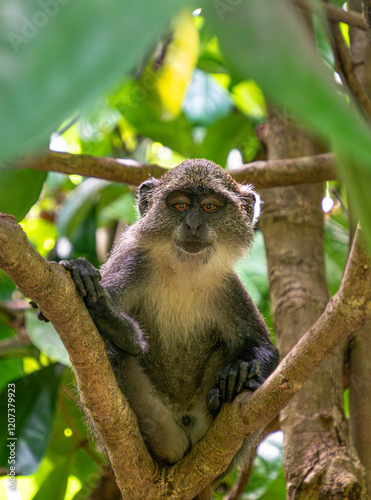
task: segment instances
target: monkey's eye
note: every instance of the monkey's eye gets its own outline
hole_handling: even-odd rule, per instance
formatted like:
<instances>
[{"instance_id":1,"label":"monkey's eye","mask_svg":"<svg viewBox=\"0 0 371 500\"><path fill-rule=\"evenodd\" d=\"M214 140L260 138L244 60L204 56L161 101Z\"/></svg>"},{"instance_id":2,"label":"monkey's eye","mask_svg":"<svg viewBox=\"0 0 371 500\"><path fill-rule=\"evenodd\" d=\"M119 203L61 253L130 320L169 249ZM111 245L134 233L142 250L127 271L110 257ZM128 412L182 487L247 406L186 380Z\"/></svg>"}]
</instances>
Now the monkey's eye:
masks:
<instances>
[{"instance_id":1,"label":"monkey's eye","mask_svg":"<svg viewBox=\"0 0 371 500\"><path fill-rule=\"evenodd\" d=\"M202 205L203 210L207 212L211 212L216 211L219 207L213 204L204 204L206 205Z\"/></svg>"},{"instance_id":2,"label":"monkey's eye","mask_svg":"<svg viewBox=\"0 0 371 500\"><path fill-rule=\"evenodd\" d=\"M177 203L173 205L174 208L179 211L183 211L189 208L189 207L190 206L185 203Z\"/></svg>"}]
</instances>

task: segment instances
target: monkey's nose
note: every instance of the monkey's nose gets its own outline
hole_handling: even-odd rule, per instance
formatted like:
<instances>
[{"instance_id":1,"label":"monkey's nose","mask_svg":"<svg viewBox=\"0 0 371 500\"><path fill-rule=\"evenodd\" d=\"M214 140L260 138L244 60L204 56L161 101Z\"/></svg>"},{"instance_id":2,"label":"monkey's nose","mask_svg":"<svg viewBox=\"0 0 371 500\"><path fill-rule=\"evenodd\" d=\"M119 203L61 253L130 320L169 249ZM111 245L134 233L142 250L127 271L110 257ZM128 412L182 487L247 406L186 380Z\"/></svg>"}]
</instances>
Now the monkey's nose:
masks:
<instances>
[{"instance_id":1,"label":"monkey's nose","mask_svg":"<svg viewBox=\"0 0 371 500\"><path fill-rule=\"evenodd\" d=\"M187 215L185 222L188 227L194 234L197 230L202 224L202 219L198 213L192 213L192 212Z\"/></svg>"}]
</instances>

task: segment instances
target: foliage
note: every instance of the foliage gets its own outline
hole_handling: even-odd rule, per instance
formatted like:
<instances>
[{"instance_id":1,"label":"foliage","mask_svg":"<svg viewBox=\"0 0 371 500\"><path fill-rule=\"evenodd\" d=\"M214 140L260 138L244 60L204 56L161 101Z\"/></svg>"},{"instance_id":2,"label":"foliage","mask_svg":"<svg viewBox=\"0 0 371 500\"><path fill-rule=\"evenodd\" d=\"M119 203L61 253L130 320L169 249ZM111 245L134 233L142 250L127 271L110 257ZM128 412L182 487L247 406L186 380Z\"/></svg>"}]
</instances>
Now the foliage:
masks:
<instances>
[{"instance_id":1,"label":"foliage","mask_svg":"<svg viewBox=\"0 0 371 500\"><path fill-rule=\"evenodd\" d=\"M225 2L217 0L206 5L201 17L182 12L172 25L173 36L168 28L175 14L191 2L122 2L117 0L80 2L7 0L1 7L5 24L1 29L0 52L7 72L1 81L0 106L2 121L0 145L4 161L14 160L24 153L46 146L53 131L52 147L73 153L132 158L171 167L188 157L205 157L224 166L235 166L254 159L260 146L253 127L266 119L263 93L275 102L288 108L307 123L328 143L333 143L348 158L358 159L351 176L348 165L343 165L342 172L366 231L371 231L369 196L366 192L370 177L370 131L362 118L335 89L331 77L333 59L320 24L316 24L317 44L328 68L311 53L306 35L285 2L250 0L246 2ZM18 486L24 500L50 498L87 498L100 476L104 461L86 441L69 368L67 355L51 325L37 322L22 297L4 273L0 271L0 311L0 388L5 391L7 382L15 381L17 397L17 436L23 448L19 471L30 476L19 479ZM84 256L97 265L109 251L118 230L136 219L131 188L107 181L33 171L1 169L0 174L0 211L13 213L21 223L32 243L43 256L57 260ZM326 220L326 259L331 293L339 287L348 249L348 220L338 202ZM262 234L257 229L255 245L248 258L238 263L239 274L273 331ZM258 457L251 482L244 498L284 498L284 485L281 453L271 459L262 453ZM3 441L0 453L0 467L6 467L6 452ZM343 184L335 183L341 198L345 199ZM230 486L237 476L233 475L225 481ZM0 495L5 497L5 485L0 484ZM2 392L0 404L5 405L6 397ZM0 406L0 420L7 415Z\"/></svg>"}]
</instances>

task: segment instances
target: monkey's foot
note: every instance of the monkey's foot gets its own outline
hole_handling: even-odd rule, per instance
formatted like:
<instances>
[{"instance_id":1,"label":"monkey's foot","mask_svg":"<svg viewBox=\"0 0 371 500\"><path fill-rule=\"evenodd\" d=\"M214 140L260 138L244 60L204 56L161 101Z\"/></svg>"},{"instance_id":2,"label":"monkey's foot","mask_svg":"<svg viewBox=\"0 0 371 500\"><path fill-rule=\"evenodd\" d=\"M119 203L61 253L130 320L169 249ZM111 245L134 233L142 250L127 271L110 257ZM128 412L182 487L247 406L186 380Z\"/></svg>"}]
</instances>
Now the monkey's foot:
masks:
<instances>
[{"instance_id":1,"label":"monkey's foot","mask_svg":"<svg viewBox=\"0 0 371 500\"><path fill-rule=\"evenodd\" d=\"M221 370L215 377L215 387L208 392L207 399L207 403L209 410L212 415L216 415L220 409L223 402L230 402L239 394L245 390L255 391L262 384L260 373L260 365L258 361L254 360L250 362L242 360L237 360L230 363Z\"/></svg>"},{"instance_id":2,"label":"monkey's foot","mask_svg":"<svg viewBox=\"0 0 371 500\"><path fill-rule=\"evenodd\" d=\"M63 260L59 262L65 269L69 271L78 291L82 297L86 297L95 303L102 294L102 287L99 282L101 278L99 271L88 261L84 258L79 258L74 260L68 261Z\"/></svg>"}]
</instances>

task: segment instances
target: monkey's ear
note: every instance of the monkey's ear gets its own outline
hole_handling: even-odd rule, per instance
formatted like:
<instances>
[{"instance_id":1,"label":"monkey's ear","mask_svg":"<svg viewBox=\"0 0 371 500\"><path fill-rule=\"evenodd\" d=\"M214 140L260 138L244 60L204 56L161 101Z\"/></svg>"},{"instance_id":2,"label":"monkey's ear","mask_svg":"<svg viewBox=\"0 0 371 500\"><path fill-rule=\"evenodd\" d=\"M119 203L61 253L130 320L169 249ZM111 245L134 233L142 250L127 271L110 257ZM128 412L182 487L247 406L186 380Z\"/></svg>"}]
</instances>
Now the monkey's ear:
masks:
<instances>
[{"instance_id":1,"label":"monkey's ear","mask_svg":"<svg viewBox=\"0 0 371 500\"><path fill-rule=\"evenodd\" d=\"M160 179L150 178L142 183L139 187L136 194L137 196L138 209L141 216L143 216L147 212L150 207L153 195L154 190L160 183Z\"/></svg>"},{"instance_id":2,"label":"monkey's ear","mask_svg":"<svg viewBox=\"0 0 371 500\"><path fill-rule=\"evenodd\" d=\"M248 218L252 225L255 225L259 217L260 213L261 198L252 188L252 186L248 185L240 185L240 195L243 207L246 213Z\"/></svg>"}]
</instances>

